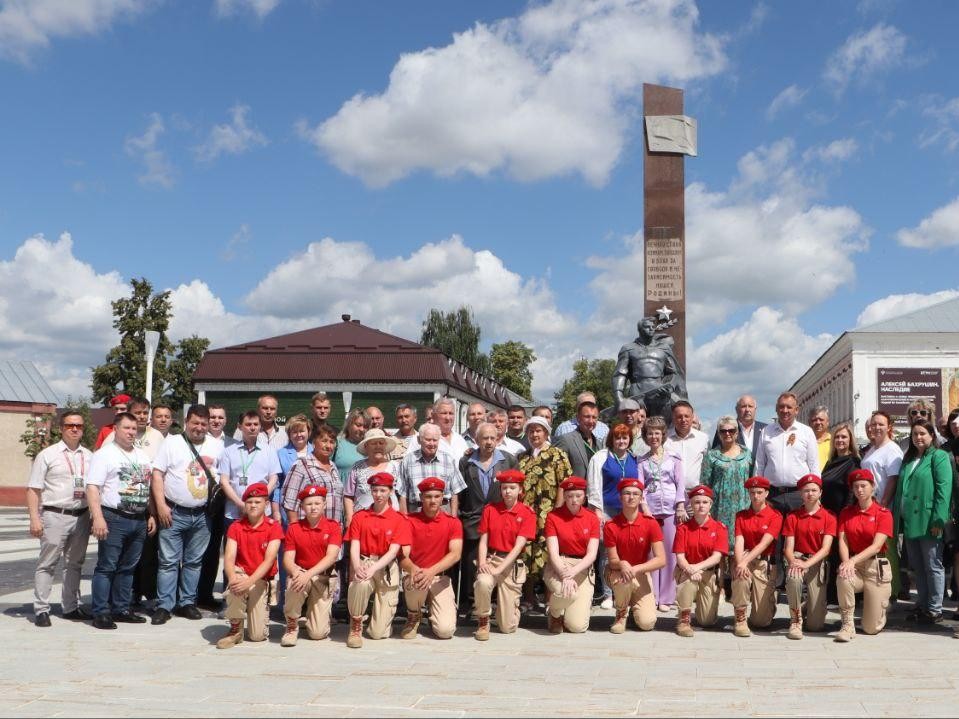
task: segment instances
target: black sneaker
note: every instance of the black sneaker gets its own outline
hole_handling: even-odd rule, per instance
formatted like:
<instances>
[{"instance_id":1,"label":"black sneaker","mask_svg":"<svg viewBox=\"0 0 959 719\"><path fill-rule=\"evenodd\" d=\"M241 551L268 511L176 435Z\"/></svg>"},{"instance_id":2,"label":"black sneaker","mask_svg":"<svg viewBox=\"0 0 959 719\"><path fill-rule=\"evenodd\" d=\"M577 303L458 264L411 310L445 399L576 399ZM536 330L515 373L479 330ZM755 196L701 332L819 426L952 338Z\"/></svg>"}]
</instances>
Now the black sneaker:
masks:
<instances>
[{"instance_id":1,"label":"black sneaker","mask_svg":"<svg viewBox=\"0 0 959 719\"><path fill-rule=\"evenodd\" d=\"M191 620L199 620L203 618L203 615L195 605L185 605L177 608L173 611L175 615L181 617Z\"/></svg>"},{"instance_id":2,"label":"black sneaker","mask_svg":"<svg viewBox=\"0 0 959 719\"><path fill-rule=\"evenodd\" d=\"M147 618L132 611L131 609L126 612L112 615L113 621L119 623L142 624L147 622Z\"/></svg>"},{"instance_id":3,"label":"black sneaker","mask_svg":"<svg viewBox=\"0 0 959 719\"><path fill-rule=\"evenodd\" d=\"M35 617L35 625L38 627L51 627L51 622L50 617L48 612L39 612Z\"/></svg>"},{"instance_id":4,"label":"black sneaker","mask_svg":"<svg viewBox=\"0 0 959 719\"><path fill-rule=\"evenodd\" d=\"M923 610L918 617L918 623L922 625L933 625L941 623L943 620L943 612L933 613Z\"/></svg>"},{"instance_id":5,"label":"black sneaker","mask_svg":"<svg viewBox=\"0 0 959 719\"><path fill-rule=\"evenodd\" d=\"M156 626L165 624L171 619L171 615L169 611L160 607L153 613L150 624Z\"/></svg>"},{"instance_id":6,"label":"black sneaker","mask_svg":"<svg viewBox=\"0 0 959 719\"><path fill-rule=\"evenodd\" d=\"M86 621L92 619L92 613L83 607L78 605L77 609L62 615L62 619L73 621Z\"/></svg>"},{"instance_id":7,"label":"black sneaker","mask_svg":"<svg viewBox=\"0 0 959 719\"><path fill-rule=\"evenodd\" d=\"M110 630L117 629L117 625L113 620L110 614L95 615L92 623L94 628L105 630Z\"/></svg>"}]
</instances>

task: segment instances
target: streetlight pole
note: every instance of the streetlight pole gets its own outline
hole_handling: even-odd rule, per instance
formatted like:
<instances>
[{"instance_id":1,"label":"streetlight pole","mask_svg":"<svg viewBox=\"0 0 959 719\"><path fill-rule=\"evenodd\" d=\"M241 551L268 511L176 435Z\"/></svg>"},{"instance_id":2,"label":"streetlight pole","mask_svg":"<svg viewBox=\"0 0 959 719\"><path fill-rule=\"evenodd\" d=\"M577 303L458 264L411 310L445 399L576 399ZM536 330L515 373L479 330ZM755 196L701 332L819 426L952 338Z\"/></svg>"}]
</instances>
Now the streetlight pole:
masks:
<instances>
[{"instance_id":1,"label":"streetlight pole","mask_svg":"<svg viewBox=\"0 0 959 719\"><path fill-rule=\"evenodd\" d=\"M156 331L145 331L144 336L145 344L146 366L146 399L152 403L153 376L154 362L160 339L160 333Z\"/></svg>"}]
</instances>

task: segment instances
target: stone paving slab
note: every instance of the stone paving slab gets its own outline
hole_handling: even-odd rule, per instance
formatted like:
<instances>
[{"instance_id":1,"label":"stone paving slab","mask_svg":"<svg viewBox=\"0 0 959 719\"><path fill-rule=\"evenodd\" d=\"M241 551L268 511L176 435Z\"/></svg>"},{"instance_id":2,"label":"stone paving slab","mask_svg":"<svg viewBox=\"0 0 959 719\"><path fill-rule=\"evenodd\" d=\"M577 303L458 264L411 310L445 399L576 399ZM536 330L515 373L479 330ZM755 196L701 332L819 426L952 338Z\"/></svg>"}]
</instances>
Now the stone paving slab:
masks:
<instances>
[{"instance_id":1,"label":"stone paving slab","mask_svg":"<svg viewBox=\"0 0 959 719\"><path fill-rule=\"evenodd\" d=\"M29 589L4 593L0 590L0 716L218 716L389 717L684 716L955 716L959 711L959 641L951 639L952 624L919 632L903 625L901 610L893 614L889 629L874 638L860 635L850 645L834 644L829 633L809 634L801 643L786 640L787 612L782 604L772 629L742 640L732 636L729 604L721 606L721 626L685 640L674 635L675 617L661 614L656 632L609 635L610 613L596 611L591 631L583 635L549 636L539 618L509 637L494 633L489 643L474 642L469 627L461 627L452 641L437 641L424 634L415 640L367 640L360 651L345 648L346 625L336 624L331 639L318 642L302 639L294 649L280 648L281 625L273 623L268 643L245 643L225 652L213 646L227 624L211 615L193 623L176 617L164 626L122 625L114 632L98 632L88 625L62 621L54 612L52 628L40 630L32 625Z\"/></svg>"}]
</instances>

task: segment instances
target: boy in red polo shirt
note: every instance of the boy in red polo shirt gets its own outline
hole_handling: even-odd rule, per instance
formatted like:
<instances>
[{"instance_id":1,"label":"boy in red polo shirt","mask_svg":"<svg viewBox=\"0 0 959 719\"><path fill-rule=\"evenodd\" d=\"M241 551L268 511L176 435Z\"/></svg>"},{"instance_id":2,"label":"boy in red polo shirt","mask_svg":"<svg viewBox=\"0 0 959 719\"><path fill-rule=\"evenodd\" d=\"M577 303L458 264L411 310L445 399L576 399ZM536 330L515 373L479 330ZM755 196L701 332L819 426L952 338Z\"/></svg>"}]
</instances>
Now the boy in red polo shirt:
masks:
<instances>
[{"instance_id":1,"label":"boy in red polo shirt","mask_svg":"<svg viewBox=\"0 0 959 719\"><path fill-rule=\"evenodd\" d=\"M247 487L242 496L244 507L244 517L232 523L227 533L224 561L228 590L226 594L227 605L225 615L231 624L228 633L216 643L218 648L226 649L243 642L243 620L248 620L248 639L257 642L267 640L267 606L270 581L277 572L277 555L284 534L279 522L265 515L269 489L265 483L254 483Z\"/></svg>"},{"instance_id":2,"label":"boy in red polo shirt","mask_svg":"<svg viewBox=\"0 0 959 719\"><path fill-rule=\"evenodd\" d=\"M738 637L751 637L750 624L758 628L769 627L775 615L777 572L773 560L775 545L782 530L782 515L767 504L770 482L765 477L756 476L745 480L744 487L749 491L750 507L737 513L735 523L735 541L732 586L732 597L735 615L734 634ZM747 607L750 615L747 624Z\"/></svg>"},{"instance_id":3,"label":"boy in red polo shirt","mask_svg":"<svg viewBox=\"0 0 959 719\"><path fill-rule=\"evenodd\" d=\"M656 601L648 573L663 568L666 562L662 531L657 520L640 512L644 483L636 478L623 478L617 485L623 510L604 525L603 535L607 556L607 584L612 588L616 616L610 631L615 634L625 633L627 618L632 608L633 620L641 631L651 631L656 624Z\"/></svg>"},{"instance_id":4,"label":"boy in red polo shirt","mask_svg":"<svg viewBox=\"0 0 959 719\"><path fill-rule=\"evenodd\" d=\"M298 493L297 499L305 517L289 526L286 535L283 562L288 577L284 610L286 621L286 631L281 641L281 647L295 646L299 632L299 619L305 602L307 615L306 625L309 637L315 641L329 636L332 605L338 584L334 569L342 542L342 533L339 522L329 519L325 516L327 487L318 485L308 485Z\"/></svg>"},{"instance_id":5,"label":"boy in red polo shirt","mask_svg":"<svg viewBox=\"0 0 959 719\"><path fill-rule=\"evenodd\" d=\"M429 599L429 619L433 635L439 639L450 639L456 630L456 600L451 580L445 573L458 563L462 554L463 534L462 523L441 510L444 499L445 481L435 477L428 477L417 485L421 498L421 511L407 516L411 533L411 544L403 549L402 568L405 574L404 585L406 603L408 612L406 624L401 631L402 639L412 639L417 636L423 613L423 605Z\"/></svg>"},{"instance_id":6,"label":"boy in red polo shirt","mask_svg":"<svg viewBox=\"0 0 959 719\"><path fill-rule=\"evenodd\" d=\"M816 475L810 474L801 478L797 484L804 504L787 516L782 534L785 538L784 553L787 565L786 591L790 607L791 621L787 637L796 640L803 639L802 596L803 585L807 588L806 624L809 631L821 631L824 627L827 609L826 587L829 576L828 557L837 532L837 519L821 505L822 479Z\"/></svg>"},{"instance_id":7,"label":"boy in red polo shirt","mask_svg":"<svg viewBox=\"0 0 959 719\"><path fill-rule=\"evenodd\" d=\"M527 575L525 564L520 557L527 543L535 539L537 528L536 517L531 508L519 501L525 480L524 472L511 469L497 473L496 478L500 486L501 501L485 506L478 527L480 536L477 554L477 573L474 585L474 611L478 626L474 636L477 641L488 641L490 634L489 629L493 589L497 590L497 625L502 633L509 634L515 632L519 624L522 589Z\"/></svg>"},{"instance_id":8,"label":"boy in red polo shirt","mask_svg":"<svg viewBox=\"0 0 959 719\"><path fill-rule=\"evenodd\" d=\"M348 608L352 617L347 646L351 648L361 648L363 622L372 595L373 608L367 633L371 639L382 639L390 636L398 600L400 572L396 559L401 547L410 545L410 527L407 519L389 505L395 479L390 473L380 472L371 476L368 481L373 501L372 507L353 514L345 539L350 542L350 564L351 578L348 591Z\"/></svg>"},{"instance_id":9,"label":"boy in red polo shirt","mask_svg":"<svg viewBox=\"0 0 959 719\"><path fill-rule=\"evenodd\" d=\"M722 558L728 551L728 530L723 524L710 517L713 498L713 492L708 486L700 485L689 491L688 496L693 516L677 528L673 550L676 555L677 602L679 610L679 620L676 630L677 635L684 637L694 637L694 632L691 625L692 604L696 602L696 619L702 627L715 625L718 613L720 589L718 567Z\"/></svg>"}]
</instances>

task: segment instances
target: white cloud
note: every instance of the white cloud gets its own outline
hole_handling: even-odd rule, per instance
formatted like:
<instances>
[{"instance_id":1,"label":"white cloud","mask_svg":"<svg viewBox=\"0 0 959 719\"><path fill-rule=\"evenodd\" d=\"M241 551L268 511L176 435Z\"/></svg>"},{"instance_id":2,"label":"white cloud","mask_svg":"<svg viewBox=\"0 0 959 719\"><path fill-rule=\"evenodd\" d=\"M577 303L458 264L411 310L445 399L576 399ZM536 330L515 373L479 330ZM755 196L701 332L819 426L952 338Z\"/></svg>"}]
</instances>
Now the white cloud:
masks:
<instances>
[{"instance_id":1,"label":"white cloud","mask_svg":"<svg viewBox=\"0 0 959 719\"><path fill-rule=\"evenodd\" d=\"M166 188L173 187L175 170L165 153L159 146L160 137L165 131L165 127L162 117L156 113L151 113L149 126L142 135L127 138L124 145L127 155L141 162L144 166L144 173L138 176L138 181L144 185L154 185Z\"/></svg>"},{"instance_id":2,"label":"white cloud","mask_svg":"<svg viewBox=\"0 0 959 719\"><path fill-rule=\"evenodd\" d=\"M767 108L766 113L767 119L771 120L782 111L788 109L798 106L807 94L808 89L801 88L795 84L791 84L776 95Z\"/></svg>"},{"instance_id":3,"label":"white cloud","mask_svg":"<svg viewBox=\"0 0 959 719\"><path fill-rule=\"evenodd\" d=\"M920 294L916 293L904 294L893 294L870 303L857 318L857 328L872 324L936 304L959 297L959 290L943 290L929 294Z\"/></svg>"},{"instance_id":4,"label":"white cloud","mask_svg":"<svg viewBox=\"0 0 959 719\"><path fill-rule=\"evenodd\" d=\"M919 137L919 147L924 148L940 145L949 152L955 151L959 146L959 96L946 101L934 100L923 109L923 115L935 119L935 126L923 131Z\"/></svg>"},{"instance_id":5,"label":"white cloud","mask_svg":"<svg viewBox=\"0 0 959 719\"><path fill-rule=\"evenodd\" d=\"M215 7L216 13L221 17L226 17L238 14L244 12L252 12L258 19L262 19L272 12L280 3L280 0L215 0Z\"/></svg>"},{"instance_id":6,"label":"white cloud","mask_svg":"<svg viewBox=\"0 0 959 719\"><path fill-rule=\"evenodd\" d=\"M97 34L111 27L115 21L135 16L153 4L153 0L0 0L0 57L6 57L21 62L29 62L34 51L48 47L54 38Z\"/></svg>"},{"instance_id":7,"label":"white cloud","mask_svg":"<svg viewBox=\"0 0 959 719\"><path fill-rule=\"evenodd\" d=\"M500 171L525 182L576 173L595 186L605 184L626 143L643 82L670 81L686 85L721 71L727 65L721 38L698 31L698 11L692 0L557 0L531 6L522 15L490 24L480 23L456 35L448 46L403 54L391 72L387 89L379 94L355 94L334 116L311 128L304 120L297 124L298 132L343 171L359 177L370 186L383 186L422 169L447 177L461 172L484 176Z\"/></svg>"},{"instance_id":8,"label":"white cloud","mask_svg":"<svg viewBox=\"0 0 959 719\"><path fill-rule=\"evenodd\" d=\"M112 326L112 301L128 293L128 288L117 272L98 273L91 265L75 258L73 241L69 233L63 233L55 242L38 235L31 237L18 247L12 259L0 261L0 355L8 359L31 360L46 368L45 375L60 395L89 396L89 367L102 362L108 349L116 343L117 335Z\"/></svg>"},{"instance_id":9,"label":"white cloud","mask_svg":"<svg viewBox=\"0 0 959 719\"><path fill-rule=\"evenodd\" d=\"M689 395L702 419L712 420L720 415L730 413L737 397L745 393L754 394L760 407L760 420L772 415L775 397L794 383L835 339L831 334L808 335L794 318L768 306L760 306L742 325L721 334L700 346L692 345L688 353Z\"/></svg>"},{"instance_id":10,"label":"white cloud","mask_svg":"<svg viewBox=\"0 0 959 719\"><path fill-rule=\"evenodd\" d=\"M921 221L917 227L900 229L897 233L897 238L900 244L909 247L929 249L959 245L959 196L949 203L937 209Z\"/></svg>"},{"instance_id":11,"label":"white cloud","mask_svg":"<svg viewBox=\"0 0 959 719\"><path fill-rule=\"evenodd\" d=\"M229 111L232 119L230 123L216 125L212 128L206 141L195 149L196 157L202 162L211 162L221 155L226 154L238 155L248 151L257 146L265 146L269 142L265 135L256 128L247 124L247 119L250 109L247 105L235 104Z\"/></svg>"},{"instance_id":12,"label":"white cloud","mask_svg":"<svg viewBox=\"0 0 959 719\"><path fill-rule=\"evenodd\" d=\"M828 59L823 74L824 79L836 94L842 94L849 85L855 81L865 81L881 73L902 65L906 58L907 37L894 26L878 23L871 29L853 34Z\"/></svg>"},{"instance_id":13,"label":"white cloud","mask_svg":"<svg viewBox=\"0 0 959 719\"><path fill-rule=\"evenodd\" d=\"M822 146L815 146L806 150L803 154L804 161L818 160L825 163L832 163L841 162L850 159L859 149L858 142L852 138L845 138L833 141L826 145Z\"/></svg>"}]
</instances>

